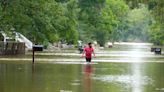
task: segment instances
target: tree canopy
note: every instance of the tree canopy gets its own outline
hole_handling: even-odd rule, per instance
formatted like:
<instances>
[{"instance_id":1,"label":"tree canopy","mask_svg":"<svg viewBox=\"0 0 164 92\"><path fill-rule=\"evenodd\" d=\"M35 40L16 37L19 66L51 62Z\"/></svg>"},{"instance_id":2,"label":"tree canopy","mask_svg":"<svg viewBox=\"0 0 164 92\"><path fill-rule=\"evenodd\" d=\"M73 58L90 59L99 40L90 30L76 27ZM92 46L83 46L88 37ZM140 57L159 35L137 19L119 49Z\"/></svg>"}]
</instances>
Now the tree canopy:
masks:
<instances>
[{"instance_id":1,"label":"tree canopy","mask_svg":"<svg viewBox=\"0 0 164 92\"><path fill-rule=\"evenodd\" d=\"M22 0L0 0L0 29L6 32L10 32L14 30L19 32L25 35L29 39L35 43L47 45L48 43L52 43L56 42L61 41L65 42L69 44L76 44L79 39L85 42L96 41L102 46L109 41L129 41L152 42L156 44L164 44L164 33L163 35L164 27L164 0Z\"/></svg>"}]
</instances>

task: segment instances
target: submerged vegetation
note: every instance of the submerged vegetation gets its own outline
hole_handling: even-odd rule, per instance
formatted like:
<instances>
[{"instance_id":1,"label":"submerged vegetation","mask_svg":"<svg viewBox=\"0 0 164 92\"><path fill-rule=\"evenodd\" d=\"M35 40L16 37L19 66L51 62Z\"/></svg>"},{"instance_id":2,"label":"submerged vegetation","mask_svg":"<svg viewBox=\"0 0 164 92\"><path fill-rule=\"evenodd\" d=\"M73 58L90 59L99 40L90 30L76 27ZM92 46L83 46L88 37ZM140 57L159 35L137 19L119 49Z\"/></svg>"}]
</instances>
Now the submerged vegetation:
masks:
<instances>
[{"instance_id":1,"label":"submerged vegetation","mask_svg":"<svg viewBox=\"0 0 164 92\"><path fill-rule=\"evenodd\" d=\"M76 44L77 40L81 40L85 42L96 41L102 46L108 41L114 42L115 41L123 41L146 42L152 42L158 45L163 45L164 43L164 0L22 0L0 0L0 30L7 32L14 31L10 29L13 29L25 35L29 39L35 43L42 44L46 45L47 44L61 41L70 44Z\"/></svg>"}]
</instances>

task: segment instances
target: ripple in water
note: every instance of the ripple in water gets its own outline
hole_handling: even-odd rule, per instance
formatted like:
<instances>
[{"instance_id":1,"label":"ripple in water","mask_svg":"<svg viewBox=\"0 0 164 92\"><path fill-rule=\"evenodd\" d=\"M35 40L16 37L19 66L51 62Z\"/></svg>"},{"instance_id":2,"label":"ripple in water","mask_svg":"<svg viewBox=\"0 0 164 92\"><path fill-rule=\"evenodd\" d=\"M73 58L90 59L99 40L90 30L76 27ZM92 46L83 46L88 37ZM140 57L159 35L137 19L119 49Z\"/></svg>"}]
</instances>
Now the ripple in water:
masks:
<instances>
[{"instance_id":1,"label":"ripple in water","mask_svg":"<svg viewBox=\"0 0 164 92\"><path fill-rule=\"evenodd\" d=\"M132 75L106 75L104 76L99 76L93 77L93 79L98 80L105 82L112 83L123 83L129 85L138 84L138 81L139 83L139 85L142 86L150 84L153 84L153 81L150 77L146 76L139 77L139 81L138 80L137 76L132 76L134 75L130 76Z\"/></svg>"}]
</instances>

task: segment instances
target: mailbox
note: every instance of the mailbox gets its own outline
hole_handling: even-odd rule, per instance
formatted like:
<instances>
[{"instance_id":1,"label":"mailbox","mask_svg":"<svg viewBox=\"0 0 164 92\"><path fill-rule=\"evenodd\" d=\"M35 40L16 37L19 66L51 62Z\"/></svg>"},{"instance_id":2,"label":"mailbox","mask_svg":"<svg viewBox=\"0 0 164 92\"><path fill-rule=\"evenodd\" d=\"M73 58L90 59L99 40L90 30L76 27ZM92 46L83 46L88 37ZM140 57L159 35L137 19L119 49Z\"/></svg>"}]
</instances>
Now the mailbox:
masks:
<instances>
[{"instance_id":1,"label":"mailbox","mask_svg":"<svg viewBox=\"0 0 164 92\"><path fill-rule=\"evenodd\" d=\"M161 48L155 48L155 52L154 50L155 54L161 54Z\"/></svg>"},{"instance_id":2,"label":"mailbox","mask_svg":"<svg viewBox=\"0 0 164 92\"><path fill-rule=\"evenodd\" d=\"M34 56L35 51L43 51L43 45L33 45L33 63L34 65L34 60L35 54Z\"/></svg>"},{"instance_id":3,"label":"mailbox","mask_svg":"<svg viewBox=\"0 0 164 92\"><path fill-rule=\"evenodd\" d=\"M43 45L33 45L33 51L43 51Z\"/></svg>"}]
</instances>

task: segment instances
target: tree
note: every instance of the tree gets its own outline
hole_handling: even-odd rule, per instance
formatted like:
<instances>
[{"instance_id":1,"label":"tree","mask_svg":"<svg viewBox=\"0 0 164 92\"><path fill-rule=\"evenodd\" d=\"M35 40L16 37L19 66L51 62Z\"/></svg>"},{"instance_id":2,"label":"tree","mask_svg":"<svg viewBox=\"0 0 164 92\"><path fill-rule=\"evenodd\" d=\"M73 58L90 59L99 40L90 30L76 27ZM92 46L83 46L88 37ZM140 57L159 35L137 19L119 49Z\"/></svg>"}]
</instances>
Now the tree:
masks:
<instances>
[{"instance_id":1,"label":"tree","mask_svg":"<svg viewBox=\"0 0 164 92\"><path fill-rule=\"evenodd\" d=\"M157 43L162 45L164 40L162 34L159 34L163 32L164 28L163 29L164 23L164 1L162 0L125 0L127 3L131 8L132 9L133 9L140 6L142 4L143 4L147 5L150 12L151 12L150 15L152 15L154 20L154 21L150 27L151 27L150 31L148 31L149 35L150 35L149 38L150 40L151 38L150 42L152 42L156 44L157 44Z\"/></svg>"},{"instance_id":2,"label":"tree","mask_svg":"<svg viewBox=\"0 0 164 92\"><path fill-rule=\"evenodd\" d=\"M104 46L105 43L110 39L116 40L113 38L120 35L115 32L116 31L117 31L121 24L121 18L123 18L127 12L126 11L128 10L128 6L122 1L124 0L117 0L119 1L113 0L94 0L96 1L90 0L86 1L82 0L80 0L80 5L79 5L81 10L80 13L79 21L80 21L79 31L81 31L78 33L83 33L83 35L91 34L88 37L87 35L88 39L90 36L90 39L97 40L100 45L100 46ZM80 37L85 38L84 36L80 36ZM85 27L85 29L82 28Z\"/></svg>"},{"instance_id":3,"label":"tree","mask_svg":"<svg viewBox=\"0 0 164 92\"><path fill-rule=\"evenodd\" d=\"M125 23L124 24L125 18L129 10L129 8L125 3L123 0L106 0L106 4L102 12L102 17L103 23L102 23L104 26L105 30L107 30L109 34L108 36L110 36L109 39L109 40L113 41L111 42L117 41L121 38L118 38L121 36L121 32L123 31Z\"/></svg>"},{"instance_id":4,"label":"tree","mask_svg":"<svg viewBox=\"0 0 164 92\"><path fill-rule=\"evenodd\" d=\"M63 15L67 18L65 18L65 23L64 24L65 30L62 31L60 35L62 39L64 39L69 43L73 44L77 43L78 38L77 23L78 25L77 20L77 12L78 14L77 2L74 0L70 0L70 1L66 3L65 10L65 14Z\"/></svg>"},{"instance_id":5,"label":"tree","mask_svg":"<svg viewBox=\"0 0 164 92\"><path fill-rule=\"evenodd\" d=\"M9 29L14 28L16 32L17 31L23 34L28 38L34 42L34 43L43 44L54 43L52 42L58 41L62 39L66 40L68 42L72 41L72 43L75 43L76 42L78 37L76 29L77 27L77 21L76 12L77 2L76 4L75 0L70 0L66 2L60 3L62 2L57 2L53 0L46 0L48 1L42 0L26 0L22 1L20 0L8 1L4 0L3 2L2 0L1 3L0 12L2 12L0 15L0 28L5 31L8 32L12 31ZM4 1L5 1L5 5L4 2Z\"/></svg>"},{"instance_id":6,"label":"tree","mask_svg":"<svg viewBox=\"0 0 164 92\"><path fill-rule=\"evenodd\" d=\"M162 29L160 24L154 24L154 26L153 24L149 33L150 37L149 40L155 44L156 45L163 45L164 43L164 39L163 41L164 37L164 33L163 35L164 31L163 29Z\"/></svg>"},{"instance_id":7,"label":"tree","mask_svg":"<svg viewBox=\"0 0 164 92\"><path fill-rule=\"evenodd\" d=\"M127 17L127 29L124 33L124 37L127 37L123 39L125 40L123 41L147 41L148 39L148 31L150 28L152 21L152 17L150 16L150 12L147 7L144 6L146 5L142 5L138 8L135 8L130 11Z\"/></svg>"},{"instance_id":8,"label":"tree","mask_svg":"<svg viewBox=\"0 0 164 92\"><path fill-rule=\"evenodd\" d=\"M105 2L105 0L79 0L79 7L80 9L78 17L79 23L78 29L79 33L79 37L81 37L78 39L84 40L82 41L87 42L91 41L96 40L96 38L95 35L96 37L95 31L99 30L100 31L99 27L100 25L99 26L101 19L101 14L100 16L101 10L102 9Z\"/></svg>"}]
</instances>

